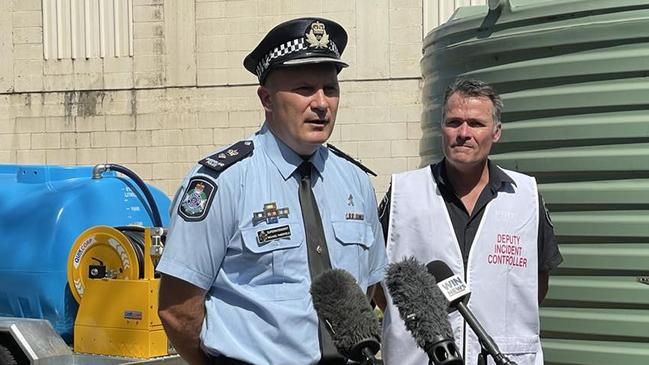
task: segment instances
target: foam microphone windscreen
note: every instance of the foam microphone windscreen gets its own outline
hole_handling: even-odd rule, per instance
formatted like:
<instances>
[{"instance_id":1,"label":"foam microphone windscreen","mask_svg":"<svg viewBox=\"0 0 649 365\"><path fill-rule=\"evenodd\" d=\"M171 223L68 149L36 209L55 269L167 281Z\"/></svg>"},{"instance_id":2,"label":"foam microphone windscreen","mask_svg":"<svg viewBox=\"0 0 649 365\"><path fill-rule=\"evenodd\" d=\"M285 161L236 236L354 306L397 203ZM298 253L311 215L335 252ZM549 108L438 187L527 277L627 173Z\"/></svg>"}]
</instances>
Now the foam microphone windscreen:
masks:
<instances>
[{"instance_id":1,"label":"foam microphone windscreen","mask_svg":"<svg viewBox=\"0 0 649 365\"><path fill-rule=\"evenodd\" d=\"M426 266L428 272L440 281L447 279L454 275L452 271L447 264L440 260L436 260L428 263Z\"/></svg>"},{"instance_id":2,"label":"foam microphone windscreen","mask_svg":"<svg viewBox=\"0 0 649 365\"><path fill-rule=\"evenodd\" d=\"M438 287L434 277L427 272L426 267L418 262L413 256L398 262L390 264L387 271L386 284L394 304L398 309L407 329L411 332L418 346L428 351L429 346L440 338L453 339L453 334L449 323L447 314L448 302Z\"/></svg>"},{"instance_id":3,"label":"foam microphone windscreen","mask_svg":"<svg viewBox=\"0 0 649 365\"><path fill-rule=\"evenodd\" d=\"M363 352L368 350L374 355L380 348L380 330L377 318L366 296L356 282L355 278L345 270L339 269L334 269L323 272L314 279L311 286L311 293L315 310L328 327L332 336L333 341L339 352L348 358L357 361L363 361L366 357Z\"/></svg>"}]
</instances>

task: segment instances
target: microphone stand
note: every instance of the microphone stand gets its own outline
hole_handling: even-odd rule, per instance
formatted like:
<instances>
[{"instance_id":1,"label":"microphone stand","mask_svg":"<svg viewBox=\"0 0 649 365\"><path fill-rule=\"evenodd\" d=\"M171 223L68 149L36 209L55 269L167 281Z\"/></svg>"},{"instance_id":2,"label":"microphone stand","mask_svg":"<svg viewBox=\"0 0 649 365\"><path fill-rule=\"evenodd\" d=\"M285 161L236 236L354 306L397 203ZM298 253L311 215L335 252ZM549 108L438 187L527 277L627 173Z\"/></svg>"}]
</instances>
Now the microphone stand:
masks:
<instances>
[{"instance_id":1,"label":"microphone stand","mask_svg":"<svg viewBox=\"0 0 649 365\"><path fill-rule=\"evenodd\" d=\"M481 347L481 351L477 358L477 365L488 365L488 357L490 354L487 348L483 343L483 341L479 341ZM497 365L517 365L517 363L508 359L505 355L498 351L498 356L491 355Z\"/></svg>"},{"instance_id":2,"label":"microphone stand","mask_svg":"<svg viewBox=\"0 0 649 365\"><path fill-rule=\"evenodd\" d=\"M481 340L480 343L481 347L481 351L477 358L477 364L480 365L487 365L488 361L487 359L489 354L487 350L483 344Z\"/></svg>"},{"instance_id":3,"label":"microphone stand","mask_svg":"<svg viewBox=\"0 0 649 365\"><path fill-rule=\"evenodd\" d=\"M515 362L511 361L504 355L500 351L497 345L491 337L487 333L474 316L470 312L466 306L462 305L458 305L457 308L464 319L469 325L478 338L481 348L481 353L478 357L478 364L482 364L487 365L486 357L483 354L491 355L497 365L517 365ZM484 362L480 363L481 359L480 358L482 355L484 358Z\"/></svg>"}]
</instances>

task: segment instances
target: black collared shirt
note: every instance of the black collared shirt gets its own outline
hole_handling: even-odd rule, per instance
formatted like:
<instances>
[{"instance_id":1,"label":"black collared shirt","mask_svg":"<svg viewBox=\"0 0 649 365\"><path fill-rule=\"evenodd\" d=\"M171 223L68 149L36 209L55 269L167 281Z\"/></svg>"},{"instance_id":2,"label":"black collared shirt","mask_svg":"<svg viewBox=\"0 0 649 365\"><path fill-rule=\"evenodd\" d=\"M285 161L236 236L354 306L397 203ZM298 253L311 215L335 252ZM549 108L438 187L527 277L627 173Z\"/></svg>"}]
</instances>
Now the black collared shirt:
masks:
<instances>
[{"instance_id":1,"label":"black collared shirt","mask_svg":"<svg viewBox=\"0 0 649 365\"><path fill-rule=\"evenodd\" d=\"M466 267L471 247L488 203L496 197L503 184L514 183L512 179L494 164L488 160L489 176L489 181L481 193L470 215L461 200L457 196L453 187L448 179L444 160L431 166L433 176L438 186L447 208ZM547 272L558 266L563 259L559 251L558 244L554 233L552 224L545 209L541 195L539 193L539 216L538 239L537 245L538 249L538 262L539 272ZM379 218L383 228L384 237L387 241L387 235L390 212L391 186L379 207Z\"/></svg>"}]
</instances>

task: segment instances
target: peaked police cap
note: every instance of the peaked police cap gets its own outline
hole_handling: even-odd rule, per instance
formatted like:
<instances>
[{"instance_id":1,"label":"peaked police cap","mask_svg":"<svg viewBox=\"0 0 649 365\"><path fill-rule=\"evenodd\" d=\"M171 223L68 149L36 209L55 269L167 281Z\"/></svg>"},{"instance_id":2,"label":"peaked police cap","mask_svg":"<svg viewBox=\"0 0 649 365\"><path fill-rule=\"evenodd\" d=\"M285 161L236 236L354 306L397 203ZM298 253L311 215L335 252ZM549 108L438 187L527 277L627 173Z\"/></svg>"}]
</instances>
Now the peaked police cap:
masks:
<instances>
[{"instance_id":1,"label":"peaked police cap","mask_svg":"<svg viewBox=\"0 0 649 365\"><path fill-rule=\"evenodd\" d=\"M262 85L270 71L275 68L297 65L320 63L335 63L339 70L349 65L339 59L347 43L347 32L337 23L328 19L313 17L306 17L287 21L274 27L268 33L251 53L246 56L243 63L246 69L257 76Z\"/></svg>"}]
</instances>

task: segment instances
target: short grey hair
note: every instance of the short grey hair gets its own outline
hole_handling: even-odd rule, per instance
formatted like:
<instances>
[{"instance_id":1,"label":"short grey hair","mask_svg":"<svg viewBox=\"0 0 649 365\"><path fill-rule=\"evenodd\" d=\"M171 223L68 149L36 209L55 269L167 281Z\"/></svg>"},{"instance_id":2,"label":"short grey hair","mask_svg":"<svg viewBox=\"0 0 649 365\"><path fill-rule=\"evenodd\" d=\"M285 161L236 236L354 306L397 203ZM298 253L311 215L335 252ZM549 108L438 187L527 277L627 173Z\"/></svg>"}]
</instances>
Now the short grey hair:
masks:
<instances>
[{"instance_id":1,"label":"short grey hair","mask_svg":"<svg viewBox=\"0 0 649 365\"><path fill-rule=\"evenodd\" d=\"M450 97L455 93L470 97L486 97L490 99L493 105L492 114L495 129L501 122L501 116L504 105L501 97L492 86L482 81L474 79L465 79L459 78L454 81L445 89L444 102L442 110L442 123L444 123L447 104Z\"/></svg>"}]
</instances>

